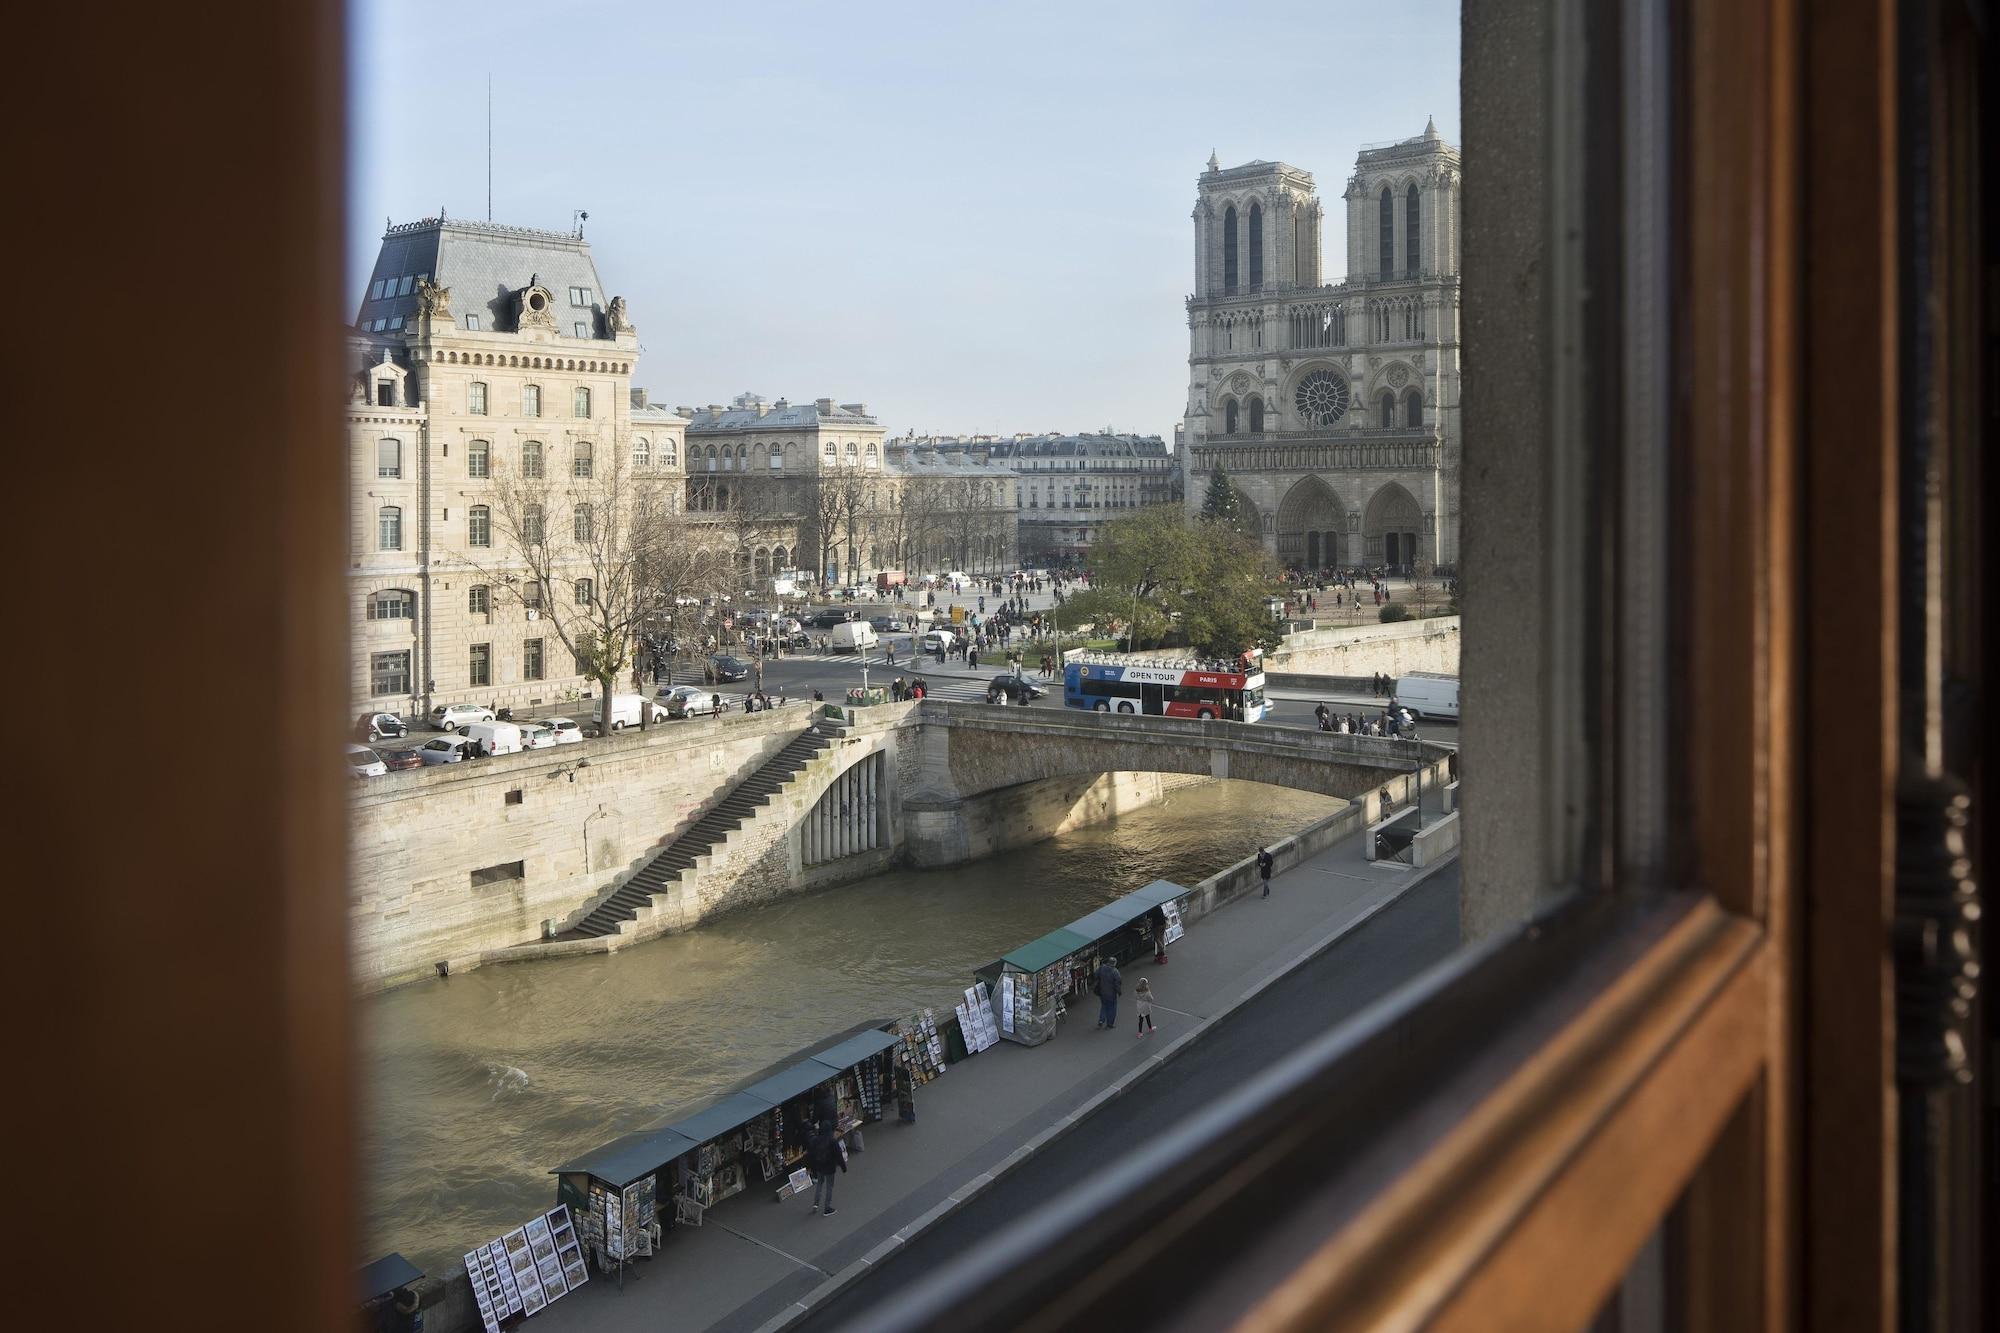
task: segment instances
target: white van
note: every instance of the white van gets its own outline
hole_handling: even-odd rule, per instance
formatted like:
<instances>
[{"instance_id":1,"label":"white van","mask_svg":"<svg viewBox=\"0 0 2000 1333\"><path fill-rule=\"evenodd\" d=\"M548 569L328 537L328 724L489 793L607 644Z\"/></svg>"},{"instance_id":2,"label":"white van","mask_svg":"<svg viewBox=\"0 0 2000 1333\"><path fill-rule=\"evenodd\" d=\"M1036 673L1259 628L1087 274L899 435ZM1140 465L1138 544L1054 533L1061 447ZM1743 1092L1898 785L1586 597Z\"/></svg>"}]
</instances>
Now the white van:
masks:
<instances>
[{"instance_id":1,"label":"white van","mask_svg":"<svg viewBox=\"0 0 2000 1333\"><path fill-rule=\"evenodd\" d=\"M614 695L611 700L610 726L614 732L628 726L640 726L642 721L642 708L651 708L653 723L661 723L669 720L666 708L649 701L639 694Z\"/></svg>"},{"instance_id":2,"label":"white van","mask_svg":"<svg viewBox=\"0 0 2000 1333\"><path fill-rule=\"evenodd\" d=\"M1458 678L1435 673L1412 673L1396 679L1395 700L1420 720L1427 717L1456 719L1460 718L1459 683Z\"/></svg>"},{"instance_id":3,"label":"white van","mask_svg":"<svg viewBox=\"0 0 2000 1333\"><path fill-rule=\"evenodd\" d=\"M939 629L926 632L919 643L924 652L933 654L941 651L950 652L955 641L955 636L952 631Z\"/></svg>"},{"instance_id":4,"label":"white van","mask_svg":"<svg viewBox=\"0 0 2000 1333\"><path fill-rule=\"evenodd\" d=\"M844 651L859 651L875 645L879 639L872 626L866 621L856 620L843 622L832 627L829 635L832 649Z\"/></svg>"},{"instance_id":5,"label":"white van","mask_svg":"<svg viewBox=\"0 0 2000 1333\"><path fill-rule=\"evenodd\" d=\"M520 755L525 748L520 741L520 728L512 723L467 723L458 730L458 735L480 747L480 755Z\"/></svg>"},{"instance_id":6,"label":"white van","mask_svg":"<svg viewBox=\"0 0 2000 1333\"><path fill-rule=\"evenodd\" d=\"M481 753L488 755L501 755L521 752L524 748L521 728L517 724L495 721L491 722L477 722L466 725L461 732L465 738L477 744Z\"/></svg>"}]
</instances>

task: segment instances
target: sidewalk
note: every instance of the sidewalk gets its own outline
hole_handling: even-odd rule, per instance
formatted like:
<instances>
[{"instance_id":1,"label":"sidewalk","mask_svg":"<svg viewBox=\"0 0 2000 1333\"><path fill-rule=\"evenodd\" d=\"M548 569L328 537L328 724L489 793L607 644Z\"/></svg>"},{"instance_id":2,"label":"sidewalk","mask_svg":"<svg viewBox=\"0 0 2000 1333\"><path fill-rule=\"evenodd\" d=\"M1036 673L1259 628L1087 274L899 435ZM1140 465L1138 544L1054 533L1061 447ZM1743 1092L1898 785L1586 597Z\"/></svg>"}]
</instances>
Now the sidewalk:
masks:
<instances>
[{"instance_id":1,"label":"sidewalk","mask_svg":"<svg viewBox=\"0 0 2000 1333\"><path fill-rule=\"evenodd\" d=\"M1322 951L1402 895L1425 872L1365 861L1362 833L1275 877L1269 900L1251 894L1191 924L1164 967L1143 958L1128 966L1118 1031L1095 1030L1095 1000L1076 1005L1057 1038L1035 1049L1006 1042L961 1062L917 1091L917 1123L903 1126L892 1118L863 1127L867 1146L837 1180L834 1217L814 1215L805 1196L775 1203L757 1185L711 1210L703 1227L669 1230L661 1255L627 1269L623 1284L599 1276L534 1319L533 1327L556 1333L660 1328L749 1330L791 1311L836 1277L859 1273L864 1256L884 1251L950 1212L1004 1170L1150 1064L1154 1066L1256 992ZM1139 976L1153 976L1161 1038L1141 1042L1133 1036L1132 993Z\"/></svg>"}]
</instances>

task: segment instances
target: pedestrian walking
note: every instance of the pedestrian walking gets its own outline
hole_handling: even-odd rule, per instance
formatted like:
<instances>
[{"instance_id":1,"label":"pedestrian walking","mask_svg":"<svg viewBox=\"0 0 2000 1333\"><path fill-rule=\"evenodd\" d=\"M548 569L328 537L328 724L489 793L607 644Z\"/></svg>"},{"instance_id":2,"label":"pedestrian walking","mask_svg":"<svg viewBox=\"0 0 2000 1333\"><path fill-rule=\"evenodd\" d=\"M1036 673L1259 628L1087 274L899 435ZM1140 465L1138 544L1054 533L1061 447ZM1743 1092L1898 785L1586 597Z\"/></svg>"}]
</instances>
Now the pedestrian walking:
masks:
<instances>
[{"instance_id":1,"label":"pedestrian walking","mask_svg":"<svg viewBox=\"0 0 2000 1333\"><path fill-rule=\"evenodd\" d=\"M1148 915L1148 927L1155 951L1154 960L1156 964L1166 964L1169 960L1166 941L1167 920L1163 909L1156 905Z\"/></svg>"},{"instance_id":2,"label":"pedestrian walking","mask_svg":"<svg viewBox=\"0 0 2000 1333\"><path fill-rule=\"evenodd\" d=\"M1101 963L1096 975L1098 996L1100 1000L1100 1015L1097 1025L1099 1029L1113 1029L1116 1025L1118 999L1122 991L1122 975L1112 959L1106 956Z\"/></svg>"},{"instance_id":3,"label":"pedestrian walking","mask_svg":"<svg viewBox=\"0 0 2000 1333\"><path fill-rule=\"evenodd\" d=\"M815 1183L814 1198L812 1210L826 1216L834 1216L833 1193L835 1172L848 1170L845 1144L839 1135L824 1129L816 1129L808 1145L807 1162Z\"/></svg>"},{"instance_id":4,"label":"pedestrian walking","mask_svg":"<svg viewBox=\"0 0 2000 1333\"><path fill-rule=\"evenodd\" d=\"M1270 894L1270 880L1274 864L1274 858L1268 848L1260 848L1256 860L1257 866L1262 884L1262 897L1268 898Z\"/></svg>"},{"instance_id":5,"label":"pedestrian walking","mask_svg":"<svg viewBox=\"0 0 2000 1333\"><path fill-rule=\"evenodd\" d=\"M1152 1014L1153 993L1150 980L1142 977L1137 983L1135 989L1135 1004L1137 1015L1137 1036L1142 1039L1150 1034L1154 1029Z\"/></svg>"}]
</instances>

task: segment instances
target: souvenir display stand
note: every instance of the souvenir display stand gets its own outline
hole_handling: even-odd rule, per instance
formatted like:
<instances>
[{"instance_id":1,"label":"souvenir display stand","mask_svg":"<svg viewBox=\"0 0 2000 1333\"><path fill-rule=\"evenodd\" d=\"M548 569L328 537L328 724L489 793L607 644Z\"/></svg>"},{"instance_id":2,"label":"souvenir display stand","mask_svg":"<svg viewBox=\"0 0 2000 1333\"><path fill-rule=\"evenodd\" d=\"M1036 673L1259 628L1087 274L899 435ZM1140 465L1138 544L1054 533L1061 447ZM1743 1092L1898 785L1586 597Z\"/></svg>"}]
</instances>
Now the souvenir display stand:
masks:
<instances>
[{"instance_id":1,"label":"souvenir display stand","mask_svg":"<svg viewBox=\"0 0 2000 1333\"><path fill-rule=\"evenodd\" d=\"M1157 907L1166 918L1165 944L1172 945L1182 934L1178 900L1190 891L1166 880L1158 880L1009 953L975 974L991 990L998 1037L1028 1045L1038 1045L1055 1035L1058 1021L1070 1002L1085 999L1092 993L1097 966L1105 957L1120 962L1154 950L1147 920Z\"/></svg>"},{"instance_id":2,"label":"souvenir display stand","mask_svg":"<svg viewBox=\"0 0 2000 1333\"><path fill-rule=\"evenodd\" d=\"M560 1204L552 1211L529 1220L525 1225L463 1256L477 1308L486 1333L499 1333L502 1322L515 1314L533 1315L589 1279L581 1241L568 1206Z\"/></svg>"}]
</instances>

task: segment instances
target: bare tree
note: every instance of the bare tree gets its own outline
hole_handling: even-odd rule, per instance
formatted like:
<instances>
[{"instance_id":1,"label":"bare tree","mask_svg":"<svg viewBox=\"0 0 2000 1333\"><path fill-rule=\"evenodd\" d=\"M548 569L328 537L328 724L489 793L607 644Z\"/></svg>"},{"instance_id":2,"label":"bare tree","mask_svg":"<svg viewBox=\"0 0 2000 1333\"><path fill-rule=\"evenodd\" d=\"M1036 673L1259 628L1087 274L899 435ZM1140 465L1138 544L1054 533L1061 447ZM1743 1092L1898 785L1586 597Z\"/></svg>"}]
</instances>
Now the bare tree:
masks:
<instances>
[{"instance_id":1,"label":"bare tree","mask_svg":"<svg viewBox=\"0 0 2000 1333\"><path fill-rule=\"evenodd\" d=\"M904 569L912 573L925 572L945 539L943 529L950 502L942 477L918 474L905 476L898 487L894 525L902 552Z\"/></svg>"},{"instance_id":2,"label":"bare tree","mask_svg":"<svg viewBox=\"0 0 2000 1333\"><path fill-rule=\"evenodd\" d=\"M1414 606L1415 614L1420 618L1427 616L1430 610L1437 602L1439 587L1435 579L1435 566L1429 560L1419 560L1412 566L1410 599Z\"/></svg>"},{"instance_id":3,"label":"bare tree","mask_svg":"<svg viewBox=\"0 0 2000 1333\"><path fill-rule=\"evenodd\" d=\"M659 529L679 508L672 484L633 472L620 442L577 442L568 459L536 457L517 466L496 467L487 543L473 546L467 561L484 575L495 594L532 610L601 693L600 729L610 731L612 696L632 663L635 639L656 605L643 576L645 554L657 542ZM478 559L487 550L499 557L489 563Z\"/></svg>"},{"instance_id":4,"label":"bare tree","mask_svg":"<svg viewBox=\"0 0 2000 1333\"><path fill-rule=\"evenodd\" d=\"M724 599L736 586L735 572L726 547L725 526L713 512L678 503L659 515L646 534L640 579L651 608L639 636L650 668L670 663L676 651L691 662L702 645L700 637Z\"/></svg>"}]
</instances>

